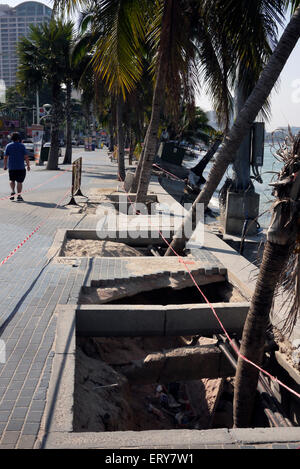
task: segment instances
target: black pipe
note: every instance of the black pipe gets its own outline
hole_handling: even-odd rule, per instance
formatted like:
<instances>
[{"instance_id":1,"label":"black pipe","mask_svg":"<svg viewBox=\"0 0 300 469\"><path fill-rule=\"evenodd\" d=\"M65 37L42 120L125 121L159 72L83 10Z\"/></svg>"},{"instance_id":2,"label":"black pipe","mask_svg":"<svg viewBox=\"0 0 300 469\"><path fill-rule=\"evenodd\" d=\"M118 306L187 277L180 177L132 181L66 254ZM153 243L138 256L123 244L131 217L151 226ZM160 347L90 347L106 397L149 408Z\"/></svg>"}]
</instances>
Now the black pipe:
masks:
<instances>
[{"instance_id":1,"label":"black pipe","mask_svg":"<svg viewBox=\"0 0 300 469\"><path fill-rule=\"evenodd\" d=\"M265 381L264 376L263 378L260 373L257 389L260 395L264 409L264 411L271 425L275 427L282 427L293 426L291 422L285 417L278 403L271 390ZM237 359L233 356L228 348L229 344L227 343L225 338L221 334L216 336L219 341L218 345L220 349L231 363L236 370L237 367ZM234 340L232 341L237 349L240 349ZM230 343L231 348L234 349Z\"/></svg>"}]
</instances>

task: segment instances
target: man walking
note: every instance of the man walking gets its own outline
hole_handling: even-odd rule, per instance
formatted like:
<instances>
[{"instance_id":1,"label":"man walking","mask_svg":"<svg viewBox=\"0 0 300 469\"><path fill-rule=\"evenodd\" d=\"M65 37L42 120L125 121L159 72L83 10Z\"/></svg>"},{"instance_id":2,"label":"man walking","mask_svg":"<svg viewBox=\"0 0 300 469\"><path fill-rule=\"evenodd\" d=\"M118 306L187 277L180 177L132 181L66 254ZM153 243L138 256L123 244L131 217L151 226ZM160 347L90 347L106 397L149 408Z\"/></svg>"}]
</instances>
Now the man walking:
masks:
<instances>
[{"instance_id":1,"label":"man walking","mask_svg":"<svg viewBox=\"0 0 300 469\"><path fill-rule=\"evenodd\" d=\"M6 170L7 168L7 160L8 162L9 178L11 190L11 195L10 200L14 200L15 190L15 185L17 182L17 201L23 201L21 194L22 190L22 186L26 175L25 162L26 159L27 170L30 171L30 166L29 159L26 148L21 142L21 138L19 132L14 132L11 137L12 142L7 145L5 149L4 158L4 165L3 169Z\"/></svg>"}]
</instances>

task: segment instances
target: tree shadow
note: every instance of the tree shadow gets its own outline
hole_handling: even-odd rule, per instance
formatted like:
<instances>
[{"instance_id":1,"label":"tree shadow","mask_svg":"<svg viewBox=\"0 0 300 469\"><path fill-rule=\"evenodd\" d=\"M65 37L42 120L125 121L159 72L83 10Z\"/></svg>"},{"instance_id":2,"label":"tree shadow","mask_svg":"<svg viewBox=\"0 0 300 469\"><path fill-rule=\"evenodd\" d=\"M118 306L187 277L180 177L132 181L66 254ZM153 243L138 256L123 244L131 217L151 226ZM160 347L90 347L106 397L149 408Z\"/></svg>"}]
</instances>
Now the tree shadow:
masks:
<instances>
[{"instance_id":1,"label":"tree shadow","mask_svg":"<svg viewBox=\"0 0 300 469\"><path fill-rule=\"evenodd\" d=\"M56 208L54 207L61 209L66 209L66 207L64 206L58 205L54 203L38 202L33 202L24 200L23 204L24 203L26 203L28 205L38 206L44 208Z\"/></svg>"}]
</instances>

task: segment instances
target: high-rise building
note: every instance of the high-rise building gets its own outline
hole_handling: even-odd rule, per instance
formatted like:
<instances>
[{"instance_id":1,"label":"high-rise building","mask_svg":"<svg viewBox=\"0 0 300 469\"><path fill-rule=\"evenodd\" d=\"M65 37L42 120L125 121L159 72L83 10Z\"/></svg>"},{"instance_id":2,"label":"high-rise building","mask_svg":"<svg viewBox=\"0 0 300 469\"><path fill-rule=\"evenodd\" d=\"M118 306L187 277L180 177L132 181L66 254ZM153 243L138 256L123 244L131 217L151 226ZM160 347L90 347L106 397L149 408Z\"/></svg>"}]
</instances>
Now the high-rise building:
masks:
<instances>
[{"instance_id":1,"label":"high-rise building","mask_svg":"<svg viewBox=\"0 0 300 469\"><path fill-rule=\"evenodd\" d=\"M16 74L18 65L18 61L16 48L18 42L21 37L28 35L30 25L37 25L45 22L49 22L51 18L52 10L42 3L33 1L25 1L13 8L5 4L0 4L0 81L4 80L6 88L12 86L16 83Z\"/></svg>"}]
</instances>

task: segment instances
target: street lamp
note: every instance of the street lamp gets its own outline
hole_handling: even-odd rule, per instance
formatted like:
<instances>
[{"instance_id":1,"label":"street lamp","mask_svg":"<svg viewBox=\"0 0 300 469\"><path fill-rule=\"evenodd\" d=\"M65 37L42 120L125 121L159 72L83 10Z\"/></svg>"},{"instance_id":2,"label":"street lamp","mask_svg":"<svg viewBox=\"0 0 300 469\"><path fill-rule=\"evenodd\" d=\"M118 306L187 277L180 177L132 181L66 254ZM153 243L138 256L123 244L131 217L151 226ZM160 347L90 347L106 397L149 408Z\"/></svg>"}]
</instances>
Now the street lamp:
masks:
<instances>
[{"instance_id":1,"label":"street lamp","mask_svg":"<svg viewBox=\"0 0 300 469\"><path fill-rule=\"evenodd\" d=\"M45 137L47 137L46 132L46 122L47 118L51 118L51 113L52 105L47 103L42 106L44 108L45 112L45 113L40 119L41 122L44 118L45 120ZM47 142L47 139L46 140Z\"/></svg>"}]
</instances>

